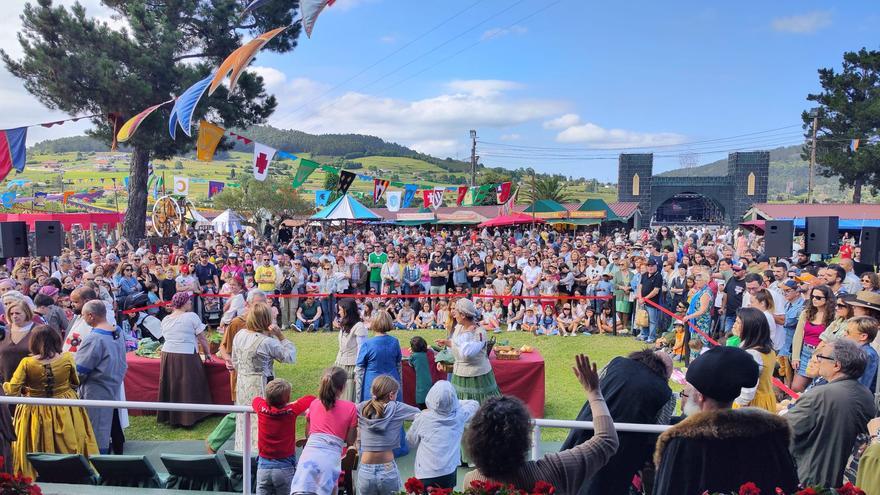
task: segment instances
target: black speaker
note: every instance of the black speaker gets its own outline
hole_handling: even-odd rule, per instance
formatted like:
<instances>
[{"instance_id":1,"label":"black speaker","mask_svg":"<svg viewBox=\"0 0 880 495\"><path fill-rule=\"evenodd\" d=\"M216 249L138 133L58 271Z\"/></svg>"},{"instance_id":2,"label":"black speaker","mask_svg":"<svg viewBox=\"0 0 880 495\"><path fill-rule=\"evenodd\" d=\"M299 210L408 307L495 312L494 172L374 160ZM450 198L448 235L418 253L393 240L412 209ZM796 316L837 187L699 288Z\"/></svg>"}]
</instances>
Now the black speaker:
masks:
<instances>
[{"instance_id":1,"label":"black speaker","mask_svg":"<svg viewBox=\"0 0 880 495\"><path fill-rule=\"evenodd\" d=\"M0 222L0 258L21 257L25 257L29 256L28 245L28 228L26 222L15 221L17 222Z\"/></svg>"},{"instance_id":2,"label":"black speaker","mask_svg":"<svg viewBox=\"0 0 880 495\"><path fill-rule=\"evenodd\" d=\"M838 249L839 242L838 235L838 227L839 217L835 216L830 216L826 217L806 217L806 234L805 249L808 254L836 254Z\"/></svg>"},{"instance_id":3,"label":"black speaker","mask_svg":"<svg viewBox=\"0 0 880 495\"><path fill-rule=\"evenodd\" d=\"M862 227L859 244L861 252L860 262L871 265L876 265L878 261L878 250L880 250L880 227Z\"/></svg>"},{"instance_id":4,"label":"black speaker","mask_svg":"<svg viewBox=\"0 0 880 495\"><path fill-rule=\"evenodd\" d=\"M775 257L783 257L787 258L792 256L793 240L794 230L793 221L787 220L769 220L765 222L765 233L764 237L765 249L765 255Z\"/></svg>"},{"instance_id":5,"label":"black speaker","mask_svg":"<svg viewBox=\"0 0 880 495\"><path fill-rule=\"evenodd\" d=\"M35 221L35 234L34 251L36 256L60 256L63 248L64 236L64 232L60 221Z\"/></svg>"}]
</instances>

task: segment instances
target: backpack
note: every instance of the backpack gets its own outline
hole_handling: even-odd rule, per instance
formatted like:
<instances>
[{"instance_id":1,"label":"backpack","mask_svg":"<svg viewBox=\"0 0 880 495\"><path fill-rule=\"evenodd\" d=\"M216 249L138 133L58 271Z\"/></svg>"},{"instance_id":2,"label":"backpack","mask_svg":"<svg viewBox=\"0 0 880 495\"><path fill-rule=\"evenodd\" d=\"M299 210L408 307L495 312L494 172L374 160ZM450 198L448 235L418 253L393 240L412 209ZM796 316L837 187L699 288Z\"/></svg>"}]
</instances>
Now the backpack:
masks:
<instances>
[{"instance_id":1,"label":"backpack","mask_svg":"<svg viewBox=\"0 0 880 495\"><path fill-rule=\"evenodd\" d=\"M293 285L291 279L288 277L283 280L280 286L280 290L281 294L291 294L293 290Z\"/></svg>"}]
</instances>

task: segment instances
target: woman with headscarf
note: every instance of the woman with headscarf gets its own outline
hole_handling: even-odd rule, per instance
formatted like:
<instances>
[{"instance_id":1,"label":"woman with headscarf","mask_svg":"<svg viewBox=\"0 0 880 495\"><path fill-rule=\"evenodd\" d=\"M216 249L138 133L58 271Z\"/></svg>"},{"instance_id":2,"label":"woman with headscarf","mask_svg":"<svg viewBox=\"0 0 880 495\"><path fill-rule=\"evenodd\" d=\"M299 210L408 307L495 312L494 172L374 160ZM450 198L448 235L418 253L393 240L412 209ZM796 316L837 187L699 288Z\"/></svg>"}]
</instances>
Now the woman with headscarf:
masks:
<instances>
[{"instance_id":1,"label":"woman with headscarf","mask_svg":"<svg viewBox=\"0 0 880 495\"><path fill-rule=\"evenodd\" d=\"M342 397L346 400L356 403L357 393L355 367L361 346L368 338L368 329L361 319L355 300L351 298L344 298L339 300L337 307L339 320L338 339L339 347L334 365L345 370L348 376L345 386L345 391Z\"/></svg>"},{"instance_id":2,"label":"woman with headscarf","mask_svg":"<svg viewBox=\"0 0 880 495\"><path fill-rule=\"evenodd\" d=\"M158 402L212 404L212 397L203 364L196 348L200 346L205 355L204 362L210 362L212 358L204 331L206 326L193 311L192 292L177 292L172 299L173 312L162 320L162 334L165 340L161 354L159 393ZM158 411L157 422L177 426L191 426L211 414L204 412Z\"/></svg>"},{"instance_id":3,"label":"woman with headscarf","mask_svg":"<svg viewBox=\"0 0 880 495\"><path fill-rule=\"evenodd\" d=\"M500 395L499 391L486 349L487 340L487 332L477 324L477 310L472 300L461 298L456 301L452 314L456 324L451 339L439 339L434 342L438 345L450 347L455 359L451 381L457 392L459 399L475 400L481 403L487 398ZM438 362L438 369L442 366Z\"/></svg>"},{"instance_id":4,"label":"woman with headscarf","mask_svg":"<svg viewBox=\"0 0 880 495\"><path fill-rule=\"evenodd\" d=\"M245 330L237 333L233 341L232 361L236 372L236 405L250 405L255 397L264 397L265 387L273 373L273 361L292 364L296 359L296 347L292 342L286 339L278 327L273 324L272 308L266 303L256 303L247 313ZM237 415L236 420L235 451L243 451L245 427L243 415ZM257 448L257 421L251 421L251 438L252 448Z\"/></svg>"}]
</instances>

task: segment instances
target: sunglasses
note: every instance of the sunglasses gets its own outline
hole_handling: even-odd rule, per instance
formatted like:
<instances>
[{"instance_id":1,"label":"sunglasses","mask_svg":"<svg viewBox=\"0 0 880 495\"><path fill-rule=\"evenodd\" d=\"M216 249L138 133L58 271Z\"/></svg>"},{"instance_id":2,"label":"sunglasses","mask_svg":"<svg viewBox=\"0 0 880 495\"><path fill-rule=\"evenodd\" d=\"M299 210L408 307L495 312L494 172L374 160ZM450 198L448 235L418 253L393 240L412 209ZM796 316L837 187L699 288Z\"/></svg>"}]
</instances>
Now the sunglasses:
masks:
<instances>
[{"instance_id":1,"label":"sunglasses","mask_svg":"<svg viewBox=\"0 0 880 495\"><path fill-rule=\"evenodd\" d=\"M847 304L843 303L838 303L836 306L837 309L845 309L849 306Z\"/></svg>"},{"instance_id":2,"label":"sunglasses","mask_svg":"<svg viewBox=\"0 0 880 495\"><path fill-rule=\"evenodd\" d=\"M811 299L816 300L825 300L826 298L825 296L817 295L811 295Z\"/></svg>"}]
</instances>

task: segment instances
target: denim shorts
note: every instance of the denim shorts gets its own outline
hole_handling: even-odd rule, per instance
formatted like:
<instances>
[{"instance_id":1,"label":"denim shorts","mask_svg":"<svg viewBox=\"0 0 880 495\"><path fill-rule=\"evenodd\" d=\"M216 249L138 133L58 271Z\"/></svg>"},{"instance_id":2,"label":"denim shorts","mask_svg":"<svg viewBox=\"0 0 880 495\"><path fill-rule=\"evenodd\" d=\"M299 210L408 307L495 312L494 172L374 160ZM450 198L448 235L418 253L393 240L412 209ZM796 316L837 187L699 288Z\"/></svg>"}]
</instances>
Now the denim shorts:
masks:
<instances>
[{"instance_id":1,"label":"denim shorts","mask_svg":"<svg viewBox=\"0 0 880 495\"><path fill-rule=\"evenodd\" d=\"M805 377L807 377L806 373L809 362L816 347L803 343L800 358L800 365L797 371L798 375Z\"/></svg>"},{"instance_id":2,"label":"denim shorts","mask_svg":"<svg viewBox=\"0 0 880 495\"><path fill-rule=\"evenodd\" d=\"M391 461L383 464L360 464L357 470L357 493L360 495L390 495L399 493L401 489L400 477L397 465L395 461Z\"/></svg>"}]
</instances>

